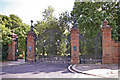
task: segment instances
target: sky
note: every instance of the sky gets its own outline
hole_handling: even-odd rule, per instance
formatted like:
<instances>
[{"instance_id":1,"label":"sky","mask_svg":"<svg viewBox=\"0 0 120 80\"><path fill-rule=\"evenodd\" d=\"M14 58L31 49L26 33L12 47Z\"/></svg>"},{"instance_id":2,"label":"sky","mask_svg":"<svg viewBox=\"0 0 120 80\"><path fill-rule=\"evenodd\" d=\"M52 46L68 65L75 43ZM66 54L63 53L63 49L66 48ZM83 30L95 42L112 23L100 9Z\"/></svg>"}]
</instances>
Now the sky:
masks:
<instances>
[{"instance_id":1,"label":"sky","mask_svg":"<svg viewBox=\"0 0 120 80\"><path fill-rule=\"evenodd\" d=\"M60 13L67 11L69 12L72 11L74 5L74 1L76 0L0 0L0 14L9 16L10 14L14 14L21 18L24 24L25 23L30 25L30 20L34 20L32 21L36 22L36 20L42 20L42 13L46 8L47 10L48 6L52 6L55 10L54 14L57 18L58 17Z\"/></svg>"}]
</instances>

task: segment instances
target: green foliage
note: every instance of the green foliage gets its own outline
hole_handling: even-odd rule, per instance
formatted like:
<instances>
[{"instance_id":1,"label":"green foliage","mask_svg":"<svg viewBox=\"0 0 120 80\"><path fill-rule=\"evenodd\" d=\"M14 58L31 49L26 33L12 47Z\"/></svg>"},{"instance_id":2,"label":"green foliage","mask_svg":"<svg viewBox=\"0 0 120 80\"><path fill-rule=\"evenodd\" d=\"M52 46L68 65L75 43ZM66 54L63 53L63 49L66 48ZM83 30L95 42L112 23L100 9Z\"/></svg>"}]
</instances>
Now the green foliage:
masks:
<instances>
[{"instance_id":1,"label":"green foliage","mask_svg":"<svg viewBox=\"0 0 120 80\"><path fill-rule=\"evenodd\" d=\"M53 7L49 6L47 10L46 8L43 12L43 20L46 22L51 22L56 20L56 19L53 15L54 10L55 11Z\"/></svg>"},{"instance_id":2,"label":"green foliage","mask_svg":"<svg viewBox=\"0 0 120 80\"><path fill-rule=\"evenodd\" d=\"M43 20L41 21L37 21L37 24L35 24L37 33L38 34L38 38L36 42L37 47L36 50L37 53L41 53L45 54L45 53L49 55L51 54L58 55L65 54L66 50L67 50L66 47L66 43L65 45L66 38L64 34L65 31L68 27L68 22L67 24L68 18L67 20L68 15L68 12L67 12L60 14L60 16L59 20L56 18L55 17L53 14L54 10L50 5L47 10L46 8L45 11L43 13ZM44 44L44 40L45 42L45 47Z\"/></svg>"},{"instance_id":3,"label":"green foliage","mask_svg":"<svg viewBox=\"0 0 120 80\"><path fill-rule=\"evenodd\" d=\"M11 29L13 29L21 26L22 22L22 20L20 18L13 14L11 14L10 17L4 15L0 15L0 24L5 25L5 27L7 27Z\"/></svg>"},{"instance_id":4,"label":"green foliage","mask_svg":"<svg viewBox=\"0 0 120 80\"><path fill-rule=\"evenodd\" d=\"M2 53L0 53L0 54L4 55L2 57L2 59L6 60L8 52L8 43L11 43L12 40L10 36L9 36L11 33L10 29L9 29L3 25L0 24L0 40L1 38L0 42L2 45Z\"/></svg>"},{"instance_id":5,"label":"green foliage","mask_svg":"<svg viewBox=\"0 0 120 80\"><path fill-rule=\"evenodd\" d=\"M11 43L12 40L10 36L11 32L11 30L7 28L3 25L0 24L0 31L1 33L0 38L2 39L1 42L3 42L4 45L8 44L6 43Z\"/></svg>"},{"instance_id":6,"label":"green foliage","mask_svg":"<svg viewBox=\"0 0 120 80\"><path fill-rule=\"evenodd\" d=\"M0 40L1 43L2 41L2 57L4 60L7 59L8 49L8 43L9 45L12 41L11 36L11 30L14 29L15 33L16 35L17 33L18 39L18 53L23 53L25 50L25 41L27 32L30 30L30 26L23 23L22 24L22 20L17 16L13 14L9 15L11 16L0 15L0 38L3 40Z\"/></svg>"},{"instance_id":7,"label":"green foliage","mask_svg":"<svg viewBox=\"0 0 120 80\"><path fill-rule=\"evenodd\" d=\"M119 8L120 3L114 2L75 2L74 5L73 11L71 13L72 16L76 15L77 17L78 26L80 30L80 33L84 34L84 35L86 38L90 36L92 38L94 38L96 34L100 31L101 27L102 25L103 27L103 22L105 19L108 20L109 24L113 29L112 32L112 37L113 39L118 40L118 37L120 37L119 33L118 35L119 30L118 32L119 20L119 16L118 18L120 11L120 6Z\"/></svg>"},{"instance_id":8,"label":"green foliage","mask_svg":"<svg viewBox=\"0 0 120 80\"><path fill-rule=\"evenodd\" d=\"M58 23L61 28L63 31L63 32L67 29L69 32L70 30L70 29L69 25L71 21L71 19L70 14L66 11L62 13L59 15L59 18Z\"/></svg>"},{"instance_id":9,"label":"green foliage","mask_svg":"<svg viewBox=\"0 0 120 80\"><path fill-rule=\"evenodd\" d=\"M27 32L30 30L30 26L23 23L21 26L14 29L15 30L15 34L17 34L18 38L18 53L22 53L22 55L25 51L25 40L27 36Z\"/></svg>"}]
</instances>

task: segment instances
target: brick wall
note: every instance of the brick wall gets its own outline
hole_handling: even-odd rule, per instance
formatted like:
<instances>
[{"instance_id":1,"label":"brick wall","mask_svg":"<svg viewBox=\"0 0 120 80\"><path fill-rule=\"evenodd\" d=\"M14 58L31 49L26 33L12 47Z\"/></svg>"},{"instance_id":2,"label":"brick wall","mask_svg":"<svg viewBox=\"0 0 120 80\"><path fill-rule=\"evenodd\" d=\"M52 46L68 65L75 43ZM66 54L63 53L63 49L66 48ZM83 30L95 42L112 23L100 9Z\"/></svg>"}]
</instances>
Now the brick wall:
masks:
<instances>
[{"instance_id":1,"label":"brick wall","mask_svg":"<svg viewBox=\"0 0 120 80\"><path fill-rule=\"evenodd\" d=\"M120 51L119 46L120 48L119 44L120 46L120 42L115 42L113 39L111 42L112 49L111 49L113 56L113 63L119 63L120 57Z\"/></svg>"}]
</instances>

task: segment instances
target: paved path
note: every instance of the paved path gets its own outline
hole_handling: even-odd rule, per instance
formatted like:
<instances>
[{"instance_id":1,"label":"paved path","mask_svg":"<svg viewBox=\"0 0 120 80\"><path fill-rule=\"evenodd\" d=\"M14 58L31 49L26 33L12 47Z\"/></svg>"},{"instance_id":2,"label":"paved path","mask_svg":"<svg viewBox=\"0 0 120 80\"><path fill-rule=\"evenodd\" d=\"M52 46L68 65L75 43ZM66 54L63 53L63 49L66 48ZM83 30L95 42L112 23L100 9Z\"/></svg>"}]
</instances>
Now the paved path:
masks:
<instances>
[{"instance_id":1,"label":"paved path","mask_svg":"<svg viewBox=\"0 0 120 80\"><path fill-rule=\"evenodd\" d=\"M116 64L78 64L80 65L75 66L77 65L73 65L72 68L75 72L79 73L83 73L83 74L95 76L99 77L108 78L118 78L118 65Z\"/></svg>"},{"instance_id":2,"label":"paved path","mask_svg":"<svg viewBox=\"0 0 120 80\"><path fill-rule=\"evenodd\" d=\"M18 61L11 61L1 62L3 63L0 62L1 65L0 66L12 66L17 65L26 64L27 62L26 63L24 59L18 59Z\"/></svg>"},{"instance_id":3,"label":"paved path","mask_svg":"<svg viewBox=\"0 0 120 80\"><path fill-rule=\"evenodd\" d=\"M99 78L99 77L88 75L77 73L72 73L67 69L69 65L70 64L65 64L49 63L35 63L31 64L27 64L16 66L3 66L2 69L2 78Z\"/></svg>"}]
</instances>

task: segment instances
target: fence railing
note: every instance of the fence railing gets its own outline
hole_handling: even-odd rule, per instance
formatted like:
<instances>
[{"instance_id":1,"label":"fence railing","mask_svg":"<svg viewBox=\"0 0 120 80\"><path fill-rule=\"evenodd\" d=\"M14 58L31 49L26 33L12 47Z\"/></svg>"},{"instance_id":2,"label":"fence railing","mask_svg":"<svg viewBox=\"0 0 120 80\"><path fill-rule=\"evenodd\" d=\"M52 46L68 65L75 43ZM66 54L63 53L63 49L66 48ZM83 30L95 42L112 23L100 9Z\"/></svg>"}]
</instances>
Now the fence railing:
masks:
<instances>
[{"instance_id":1,"label":"fence railing","mask_svg":"<svg viewBox=\"0 0 120 80\"><path fill-rule=\"evenodd\" d=\"M36 59L37 62L43 62L56 63L70 63L70 57L66 56L51 55L49 56L38 55L38 57Z\"/></svg>"}]
</instances>

